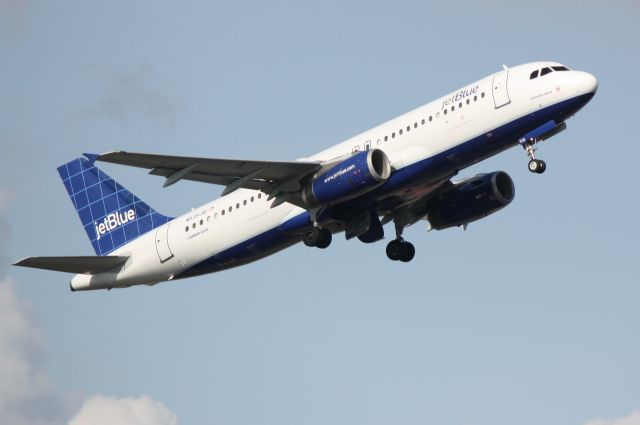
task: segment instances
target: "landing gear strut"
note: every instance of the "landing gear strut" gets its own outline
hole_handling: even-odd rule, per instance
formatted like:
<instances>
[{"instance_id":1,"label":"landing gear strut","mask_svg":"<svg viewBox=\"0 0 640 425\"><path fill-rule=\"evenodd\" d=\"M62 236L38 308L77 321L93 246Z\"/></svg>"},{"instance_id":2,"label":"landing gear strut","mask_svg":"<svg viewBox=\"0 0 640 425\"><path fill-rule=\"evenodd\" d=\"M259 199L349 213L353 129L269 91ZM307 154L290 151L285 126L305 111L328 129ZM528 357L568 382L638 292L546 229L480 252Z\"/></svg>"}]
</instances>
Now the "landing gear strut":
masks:
<instances>
[{"instance_id":1,"label":"landing gear strut","mask_svg":"<svg viewBox=\"0 0 640 425\"><path fill-rule=\"evenodd\" d=\"M546 169L546 163L542 160L536 159L535 154L536 149L534 146L538 140L532 138L522 143L523 148L526 150L527 154L530 158L528 165L529 171L540 174L544 173Z\"/></svg>"},{"instance_id":2,"label":"landing gear strut","mask_svg":"<svg viewBox=\"0 0 640 425\"><path fill-rule=\"evenodd\" d=\"M395 261L409 262L415 257L415 247L409 242L405 241L402 237L402 235L404 228L409 222L408 212L405 210L394 211L394 221L396 233L396 238L388 243L386 249L386 254L390 260Z\"/></svg>"},{"instance_id":3,"label":"landing gear strut","mask_svg":"<svg viewBox=\"0 0 640 425\"><path fill-rule=\"evenodd\" d=\"M331 232L327 229L314 226L304 232L303 237L303 241L306 246L313 247L317 247L322 249L326 248L330 245L332 240L332 236Z\"/></svg>"}]
</instances>

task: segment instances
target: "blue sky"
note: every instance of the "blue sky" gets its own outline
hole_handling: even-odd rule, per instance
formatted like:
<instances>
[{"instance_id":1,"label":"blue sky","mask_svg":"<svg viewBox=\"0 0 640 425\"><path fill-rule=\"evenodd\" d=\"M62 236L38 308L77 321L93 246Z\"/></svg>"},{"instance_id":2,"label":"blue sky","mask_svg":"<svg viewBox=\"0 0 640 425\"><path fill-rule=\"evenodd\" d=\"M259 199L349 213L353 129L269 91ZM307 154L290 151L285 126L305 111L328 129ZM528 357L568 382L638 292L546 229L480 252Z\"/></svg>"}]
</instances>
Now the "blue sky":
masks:
<instances>
[{"instance_id":1,"label":"blue sky","mask_svg":"<svg viewBox=\"0 0 640 425\"><path fill-rule=\"evenodd\" d=\"M640 149L635 137L640 5L633 1L537 2L291 2L111 2L104 4L2 0L0 4L0 117L0 203L1 219L0 363L0 418L17 423L97 423L95 418L130 414L138 404L146 407L148 418L118 419L119 423L241 424L450 424L454 425L549 424L621 423L640 424L640 352L637 168ZM568 131L542 144L539 153L549 166L543 177L527 172L525 152L516 148L464 171L462 177L493 170L507 170L516 184L516 199L509 207L463 231L428 232L422 223L408 229L405 236L416 245L417 256L411 264L390 263L384 255L384 242L368 245L339 238L325 251L296 247L246 267L179 282L107 292L69 293L69 275L6 267L10 262L27 255L90 255L92 251L54 168L83 152L123 150L231 158L288 159L307 156L508 65L553 59L596 75L601 86L594 100L568 124ZM222 188L189 182L162 189L162 181L139 170L104 165L106 171L158 210L173 216L218 196Z\"/></svg>"}]
</instances>

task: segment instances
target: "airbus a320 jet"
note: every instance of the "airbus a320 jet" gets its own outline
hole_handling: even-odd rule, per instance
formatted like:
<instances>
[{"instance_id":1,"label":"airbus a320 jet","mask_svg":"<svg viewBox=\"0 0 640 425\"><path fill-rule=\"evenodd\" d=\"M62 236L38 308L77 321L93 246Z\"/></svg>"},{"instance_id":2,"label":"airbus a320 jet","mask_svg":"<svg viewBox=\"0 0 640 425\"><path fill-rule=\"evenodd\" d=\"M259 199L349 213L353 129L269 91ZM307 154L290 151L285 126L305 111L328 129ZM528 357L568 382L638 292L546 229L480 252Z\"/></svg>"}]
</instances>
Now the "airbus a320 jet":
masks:
<instances>
[{"instance_id":1,"label":"airbus a320 jet","mask_svg":"<svg viewBox=\"0 0 640 425\"><path fill-rule=\"evenodd\" d=\"M513 200L515 192L512 178L503 171L489 172L458 181L453 180L461 170L512 147L521 146L529 157L528 168L532 173L544 173L547 164L536 156L536 144L566 130L566 121L588 103L597 91L597 79L589 73L570 69L556 62L538 62L507 68L362 133L314 155L294 161L239 160L174 156L116 151L100 155L86 154L58 167L58 171L97 256L59 257L30 257L17 261L15 265L75 273L70 284L72 291L119 288L185 278L223 270L257 260L301 242L310 247L328 248L334 234L344 233L346 238L372 244L385 238L384 224L393 222L393 238L385 247L389 260L407 262L414 258L415 247L403 238L403 229L423 219L436 231L466 225L504 208ZM225 186L221 197L175 218L159 213L96 167L100 161L143 168L165 178L164 187L184 179Z\"/></svg>"}]
</instances>

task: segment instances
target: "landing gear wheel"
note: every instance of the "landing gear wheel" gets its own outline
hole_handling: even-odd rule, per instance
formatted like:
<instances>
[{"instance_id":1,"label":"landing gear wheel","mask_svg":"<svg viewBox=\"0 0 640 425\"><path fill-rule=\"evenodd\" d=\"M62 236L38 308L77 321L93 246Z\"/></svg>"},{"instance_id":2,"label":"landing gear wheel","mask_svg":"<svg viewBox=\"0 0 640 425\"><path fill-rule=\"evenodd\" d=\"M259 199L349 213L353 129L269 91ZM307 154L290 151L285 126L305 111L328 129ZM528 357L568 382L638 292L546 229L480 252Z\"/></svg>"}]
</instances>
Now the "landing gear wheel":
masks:
<instances>
[{"instance_id":1,"label":"landing gear wheel","mask_svg":"<svg viewBox=\"0 0 640 425\"><path fill-rule=\"evenodd\" d=\"M414 245L408 242L402 242L401 245L401 254L399 260L403 262L408 262L412 260L414 258L415 254L415 249Z\"/></svg>"},{"instance_id":2,"label":"landing gear wheel","mask_svg":"<svg viewBox=\"0 0 640 425\"><path fill-rule=\"evenodd\" d=\"M546 163L542 160L533 159L529 161L528 166L529 171L530 171L534 173L543 174L546 169Z\"/></svg>"},{"instance_id":3,"label":"landing gear wheel","mask_svg":"<svg viewBox=\"0 0 640 425\"><path fill-rule=\"evenodd\" d=\"M400 260L402 251L402 241L396 239L391 241L387 244L386 251L387 256L390 260L395 261Z\"/></svg>"},{"instance_id":4,"label":"landing gear wheel","mask_svg":"<svg viewBox=\"0 0 640 425\"><path fill-rule=\"evenodd\" d=\"M396 239L390 242L389 242L386 248L386 253L389 259L393 261L397 261L408 262L414 258L415 254L415 247L411 243L401 240Z\"/></svg>"},{"instance_id":5,"label":"landing gear wheel","mask_svg":"<svg viewBox=\"0 0 640 425\"><path fill-rule=\"evenodd\" d=\"M306 246L312 247L317 246L321 236L321 229L318 228L314 226L304 232L303 237L303 241Z\"/></svg>"},{"instance_id":6,"label":"landing gear wheel","mask_svg":"<svg viewBox=\"0 0 640 425\"><path fill-rule=\"evenodd\" d=\"M331 244L332 238L332 233L327 229L321 229L320 233L320 237L316 245L317 248L325 249L326 248Z\"/></svg>"},{"instance_id":7,"label":"landing gear wheel","mask_svg":"<svg viewBox=\"0 0 640 425\"><path fill-rule=\"evenodd\" d=\"M541 174L545 172L546 170L546 162L542 160L539 160L539 166L538 173Z\"/></svg>"},{"instance_id":8,"label":"landing gear wheel","mask_svg":"<svg viewBox=\"0 0 640 425\"><path fill-rule=\"evenodd\" d=\"M539 165L537 160L530 160L528 164L528 168L530 172L537 173Z\"/></svg>"},{"instance_id":9,"label":"landing gear wheel","mask_svg":"<svg viewBox=\"0 0 640 425\"><path fill-rule=\"evenodd\" d=\"M317 247L323 249L328 247L331 243L332 239L332 235L330 231L326 229L319 228L314 226L304 232L303 237L303 241L306 246L313 247Z\"/></svg>"}]
</instances>

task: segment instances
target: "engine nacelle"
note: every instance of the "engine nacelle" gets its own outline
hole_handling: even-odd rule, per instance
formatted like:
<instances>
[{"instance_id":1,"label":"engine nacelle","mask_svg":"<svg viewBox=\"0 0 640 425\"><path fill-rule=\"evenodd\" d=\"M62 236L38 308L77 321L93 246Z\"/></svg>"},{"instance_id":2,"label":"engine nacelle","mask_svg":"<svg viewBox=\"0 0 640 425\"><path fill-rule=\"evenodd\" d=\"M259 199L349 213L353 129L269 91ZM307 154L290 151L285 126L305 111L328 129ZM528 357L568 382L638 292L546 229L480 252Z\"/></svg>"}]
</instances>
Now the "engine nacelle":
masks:
<instances>
[{"instance_id":1,"label":"engine nacelle","mask_svg":"<svg viewBox=\"0 0 640 425\"><path fill-rule=\"evenodd\" d=\"M303 193L304 201L309 205L315 205L336 203L352 199L374 189L384 183L389 177L391 173L390 163L385 153L379 149L374 149L357 153L345 160L323 172L309 183Z\"/></svg>"},{"instance_id":2,"label":"engine nacelle","mask_svg":"<svg viewBox=\"0 0 640 425\"><path fill-rule=\"evenodd\" d=\"M485 217L503 208L513 200L515 193L515 188L512 180L508 174L501 171L478 175L470 179L458 183L450 189L440 194L430 201L427 216L432 227L437 230L463 225Z\"/></svg>"}]
</instances>

